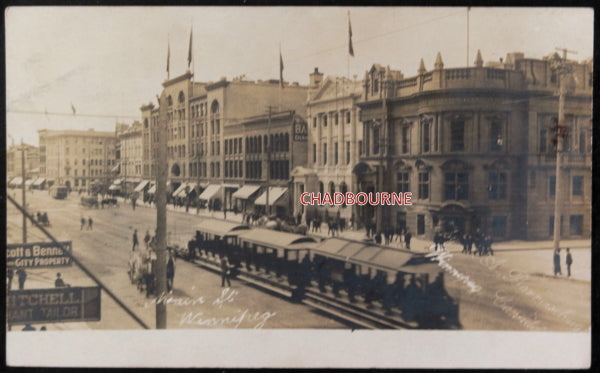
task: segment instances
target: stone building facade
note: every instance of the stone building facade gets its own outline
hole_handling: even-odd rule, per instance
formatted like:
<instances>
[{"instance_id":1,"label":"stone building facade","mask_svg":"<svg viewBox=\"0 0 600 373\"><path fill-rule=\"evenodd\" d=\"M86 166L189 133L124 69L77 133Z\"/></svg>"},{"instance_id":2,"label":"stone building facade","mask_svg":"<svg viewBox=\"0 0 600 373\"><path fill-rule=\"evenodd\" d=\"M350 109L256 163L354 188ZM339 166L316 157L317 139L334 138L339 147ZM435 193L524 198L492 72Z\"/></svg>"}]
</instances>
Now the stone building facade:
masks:
<instances>
[{"instance_id":1,"label":"stone building facade","mask_svg":"<svg viewBox=\"0 0 600 373\"><path fill-rule=\"evenodd\" d=\"M359 104L363 126L363 154L354 169L358 191L413 192L412 206L360 207L359 216L364 220L375 219L379 230L390 224L396 227L406 227L414 234L431 238L436 231L473 231L479 229L497 239L547 239L553 235L551 223L554 206L554 182L556 151L551 141L553 124L558 112L558 76L552 68L556 55L541 60L527 59L520 53L509 53L505 62L485 65L479 52L474 67L446 69L439 53L432 70L427 71L422 60L416 77L405 78L390 69L375 65L365 73L364 101ZM590 235L591 192L592 64L588 62L563 61L573 69L573 90L567 97L565 107L567 125L569 129L569 150L565 156L563 179L564 184L563 235L570 237L586 237Z\"/></svg>"},{"instance_id":2,"label":"stone building facade","mask_svg":"<svg viewBox=\"0 0 600 373\"><path fill-rule=\"evenodd\" d=\"M63 185L73 189L87 189L93 181L107 186L113 182L114 174L113 169L117 166L116 157L116 150L117 138L114 132L102 132L91 129L87 131L67 130L58 131L45 129L39 131L40 159L40 176L49 179L53 179L56 185Z\"/></svg>"}]
</instances>

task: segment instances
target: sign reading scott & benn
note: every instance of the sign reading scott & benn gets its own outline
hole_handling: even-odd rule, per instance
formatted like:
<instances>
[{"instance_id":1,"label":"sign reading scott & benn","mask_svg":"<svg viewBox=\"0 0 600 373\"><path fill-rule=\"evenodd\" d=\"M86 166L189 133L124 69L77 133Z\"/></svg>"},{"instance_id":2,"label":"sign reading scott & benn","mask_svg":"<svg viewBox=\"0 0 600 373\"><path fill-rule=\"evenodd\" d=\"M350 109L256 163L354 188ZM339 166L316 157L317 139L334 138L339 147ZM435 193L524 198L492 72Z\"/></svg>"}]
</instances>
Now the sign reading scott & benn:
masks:
<instances>
[{"instance_id":1,"label":"sign reading scott & benn","mask_svg":"<svg viewBox=\"0 0 600 373\"><path fill-rule=\"evenodd\" d=\"M46 242L17 244L7 244L6 254L7 256L7 268L32 268L53 267L72 266L72 260L70 256L64 253L62 249L53 243ZM70 254L72 251L72 241L59 242Z\"/></svg>"},{"instance_id":2,"label":"sign reading scott & benn","mask_svg":"<svg viewBox=\"0 0 600 373\"><path fill-rule=\"evenodd\" d=\"M101 296L100 287L67 287L63 288L20 290L16 291L9 291L7 295L6 313L7 323L12 324L23 324L63 322L100 321L101 317Z\"/></svg>"}]
</instances>

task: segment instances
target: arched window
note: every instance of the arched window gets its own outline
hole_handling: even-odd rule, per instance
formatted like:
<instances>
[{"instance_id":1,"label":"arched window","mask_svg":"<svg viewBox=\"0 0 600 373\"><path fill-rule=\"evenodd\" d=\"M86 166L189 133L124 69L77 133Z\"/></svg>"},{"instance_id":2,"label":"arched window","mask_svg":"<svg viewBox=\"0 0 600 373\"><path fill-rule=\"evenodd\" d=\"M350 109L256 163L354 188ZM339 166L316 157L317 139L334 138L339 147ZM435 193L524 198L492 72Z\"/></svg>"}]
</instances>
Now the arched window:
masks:
<instances>
[{"instance_id":1,"label":"arched window","mask_svg":"<svg viewBox=\"0 0 600 373\"><path fill-rule=\"evenodd\" d=\"M178 102L181 104L185 102L185 96L183 92L181 90L178 95Z\"/></svg>"},{"instance_id":2,"label":"arched window","mask_svg":"<svg viewBox=\"0 0 600 373\"><path fill-rule=\"evenodd\" d=\"M264 135L264 141L263 141L265 153L268 152L269 149L268 148L269 145L268 140L268 136L266 135Z\"/></svg>"},{"instance_id":3,"label":"arched window","mask_svg":"<svg viewBox=\"0 0 600 373\"><path fill-rule=\"evenodd\" d=\"M210 111L211 115L214 115L219 113L219 104L217 100L214 100L211 105L211 109Z\"/></svg>"},{"instance_id":4,"label":"arched window","mask_svg":"<svg viewBox=\"0 0 600 373\"><path fill-rule=\"evenodd\" d=\"M330 182L329 185L329 192L331 195L333 199L333 195L335 192L335 186L334 182Z\"/></svg>"},{"instance_id":5,"label":"arched window","mask_svg":"<svg viewBox=\"0 0 600 373\"><path fill-rule=\"evenodd\" d=\"M324 193L324 184L321 182L319 182L318 185L318 191L321 195L322 197Z\"/></svg>"},{"instance_id":6,"label":"arched window","mask_svg":"<svg viewBox=\"0 0 600 373\"><path fill-rule=\"evenodd\" d=\"M173 102L171 95L170 94L167 98L167 102L168 106L172 106Z\"/></svg>"},{"instance_id":7,"label":"arched window","mask_svg":"<svg viewBox=\"0 0 600 373\"><path fill-rule=\"evenodd\" d=\"M146 119L148 118L144 119L144 128L146 128L147 130L148 126L148 119Z\"/></svg>"},{"instance_id":8,"label":"arched window","mask_svg":"<svg viewBox=\"0 0 600 373\"><path fill-rule=\"evenodd\" d=\"M285 134L284 149L285 151L289 151L289 134L287 133Z\"/></svg>"}]
</instances>

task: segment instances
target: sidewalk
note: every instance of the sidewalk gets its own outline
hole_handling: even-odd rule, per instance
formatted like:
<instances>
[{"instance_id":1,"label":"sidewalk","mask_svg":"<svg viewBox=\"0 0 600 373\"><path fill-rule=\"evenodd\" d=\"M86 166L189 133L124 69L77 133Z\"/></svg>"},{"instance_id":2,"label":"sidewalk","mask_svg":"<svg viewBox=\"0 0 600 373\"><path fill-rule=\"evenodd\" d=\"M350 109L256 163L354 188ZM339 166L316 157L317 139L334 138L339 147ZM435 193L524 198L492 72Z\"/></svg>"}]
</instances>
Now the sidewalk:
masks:
<instances>
[{"instance_id":1,"label":"sidewalk","mask_svg":"<svg viewBox=\"0 0 600 373\"><path fill-rule=\"evenodd\" d=\"M532 250L553 250L553 240L535 241L511 240L509 241L496 242L491 245L495 252L507 251ZM591 249L591 239L570 239L561 241L560 246L564 248L568 247L572 249ZM411 250L418 252L430 252L433 244L431 240L413 236L411 243ZM210 212L206 209L199 209L198 214L196 208L189 207L187 214L200 217L220 219L223 220L224 216L222 211L212 211ZM364 229L358 230L347 230L340 232L338 237L358 241L364 241L367 237ZM327 234L328 227L324 222L321 227L321 232L313 232L309 228L307 235L321 239L332 237ZM242 223L243 213L236 214L228 210L225 220L235 222ZM458 251L462 251L462 245L456 242L445 242L446 250L453 252ZM185 207L178 207L168 204L167 210L186 214ZM384 246L395 249L405 248L400 242L396 241L394 236L394 242ZM120 197L118 198L122 205L121 208L131 208L131 204ZM150 208L155 208L146 203L138 203L135 207Z\"/></svg>"}]
</instances>

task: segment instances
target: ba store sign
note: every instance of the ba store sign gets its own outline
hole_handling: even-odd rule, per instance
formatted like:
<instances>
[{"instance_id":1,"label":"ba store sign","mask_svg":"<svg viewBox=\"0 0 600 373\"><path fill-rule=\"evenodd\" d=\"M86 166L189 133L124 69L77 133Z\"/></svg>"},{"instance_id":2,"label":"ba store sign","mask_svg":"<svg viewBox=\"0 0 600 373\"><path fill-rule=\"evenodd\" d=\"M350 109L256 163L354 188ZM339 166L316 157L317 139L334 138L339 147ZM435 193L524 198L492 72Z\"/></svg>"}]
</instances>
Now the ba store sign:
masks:
<instances>
[{"instance_id":1,"label":"ba store sign","mask_svg":"<svg viewBox=\"0 0 600 373\"><path fill-rule=\"evenodd\" d=\"M299 121L295 121L294 124L294 141L307 141L308 135L307 124L304 122Z\"/></svg>"},{"instance_id":2,"label":"ba store sign","mask_svg":"<svg viewBox=\"0 0 600 373\"><path fill-rule=\"evenodd\" d=\"M65 322L97 321L101 320L101 294L100 287L64 287L66 288L21 290L8 292L6 305L7 315L7 323L12 324L21 324Z\"/></svg>"},{"instance_id":3,"label":"ba store sign","mask_svg":"<svg viewBox=\"0 0 600 373\"><path fill-rule=\"evenodd\" d=\"M68 254L72 253L72 241L58 243L62 246L62 248L53 243L46 242L22 244L7 244L7 268L35 268L72 266L72 260L70 255L63 252L63 249L68 251Z\"/></svg>"}]
</instances>

